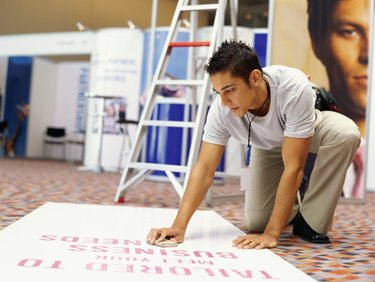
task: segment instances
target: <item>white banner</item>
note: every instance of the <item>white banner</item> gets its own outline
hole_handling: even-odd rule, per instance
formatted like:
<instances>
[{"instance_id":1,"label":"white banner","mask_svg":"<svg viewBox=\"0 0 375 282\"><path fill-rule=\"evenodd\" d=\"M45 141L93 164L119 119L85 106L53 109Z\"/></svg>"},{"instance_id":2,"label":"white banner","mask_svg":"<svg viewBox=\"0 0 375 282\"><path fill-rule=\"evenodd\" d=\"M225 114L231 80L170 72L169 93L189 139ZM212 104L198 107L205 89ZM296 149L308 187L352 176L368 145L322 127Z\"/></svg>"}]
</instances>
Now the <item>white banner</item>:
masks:
<instances>
[{"instance_id":1,"label":"white banner","mask_svg":"<svg viewBox=\"0 0 375 282\"><path fill-rule=\"evenodd\" d=\"M89 86L90 95L94 96L121 97L129 95L134 95L138 96L140 91L140 81L142 64L143 46L143 32L139 30L134 30L123 28L112 28L110 29L103 29L96 32L94 38L93 49L91 57L90 80L90 88Z\"/></svg>"},{"instance_id":2,"label":"white banner","mask_svg":"<svg viewBox=\"0 0 375 282\"><path fill-rule=\"evenodd\" d=\"M135 207L87 205L56 203L47 203L30 214L0 232L0 272L6 281L36 281L40 282L49 281L156 281L170 282L187 281L264 281L314 281L314 280L269 250L242 250L231 246L232 240L244 233L212 211L197 211L193 216L186 235L186 241L174 248L162 248L146 244L145 238L150 228L158 226L168 226L178 210L172 209L142 208Z\"/></svg>"},{"instance_id":3,"label":"white banner","mask_svg":"<svg viewBox=\"0 0 375 282\"><path fill-rule=\"evenodd\" d=\"M89 92L88 105L88 111L86 127L86 138L85 145L84 164L87 169L100 170L100 169L111 170L119 170L119 164L125 159L119 160L121 153L121 143L124 137L116 125L116 121L124 118L132 120L138 120L143 48L143 32L139 30L134 30L123 28L110 28L97 31L94 37L93 51L91 57ZM135 127L131 125L129 136L134 136L135 132ZM117 134L116 136L110 136L104 133ZM119 104L118 98L124 98ZM114 129L107 132L110 127Z\"/></svg>"}]
</instances>

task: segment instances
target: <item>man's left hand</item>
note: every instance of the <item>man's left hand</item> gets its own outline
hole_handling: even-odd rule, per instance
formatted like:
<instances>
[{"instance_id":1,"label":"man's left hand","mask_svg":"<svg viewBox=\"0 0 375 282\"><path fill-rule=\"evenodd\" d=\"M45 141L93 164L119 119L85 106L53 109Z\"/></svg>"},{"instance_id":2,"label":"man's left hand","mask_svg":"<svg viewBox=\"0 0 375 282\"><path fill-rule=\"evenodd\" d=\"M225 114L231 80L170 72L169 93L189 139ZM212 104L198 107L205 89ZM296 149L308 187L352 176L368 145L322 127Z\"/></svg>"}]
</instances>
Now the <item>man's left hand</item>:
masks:
<instances>
[{"instance_id":1,"label":"man's left hand","mask_svg":"<svg viewBox=\"0 0 375 282\"><path fill-rule=\"evenodd\" d=\"M248 234L250 235L240 236L234 240L233 241L233 246L238 248L241 249L255 249L274 248L277 246L278 240L276 237L268 234Z\"/></svg>"}]
</instances>

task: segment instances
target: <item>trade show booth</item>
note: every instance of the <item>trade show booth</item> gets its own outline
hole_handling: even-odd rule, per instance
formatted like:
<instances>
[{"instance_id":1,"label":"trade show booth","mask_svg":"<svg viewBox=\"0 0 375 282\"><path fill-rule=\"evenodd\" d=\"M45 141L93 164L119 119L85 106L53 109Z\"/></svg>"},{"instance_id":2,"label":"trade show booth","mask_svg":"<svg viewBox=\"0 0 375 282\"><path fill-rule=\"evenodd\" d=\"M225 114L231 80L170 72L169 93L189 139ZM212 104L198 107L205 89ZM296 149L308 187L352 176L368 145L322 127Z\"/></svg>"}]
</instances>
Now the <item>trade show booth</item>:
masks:
<instances>
[{"instance_id":1,"label":"trade show booth","mask_svg":"<svg viewBox=\"0 0 375 282\"><path fill-rule=\"evenodd\" d=\"M148 72L151 57L154 71L169 27L156 27L153 55L149 57L151 29L147 30L127 28L109 28L92 31L10 35L0 36L0 120L9 120L8 138L14 143L9 145L9 155L32 158L48 158L82 162L83 168L95 171L121 171L125 161L142 107L150 78ZM321 76L323 67L314 56L307 29L305 14L307 4L296 1L289 5L282 2L270 1L269 14L269 28L253 28L237 27L238 38L255 46L263 66L270 64L284 64L300 68L309 75L314 83L329 88L328 77ZM147 139L147 149L144 153L144 158L151 162L159 162L180 163L183 159L182 149L185 138L190 137L178 129L158 129L150 127ZM369 42L368 95L366 116L366 137L363 141L366 147L366 188L375 191L375 178L370 172L375 166L374 161L369 156L373 155L375 138L370 125L375 123L373 110L375 86L371 79L374 75L373 50L374 43ZM185 104L168 100L172 96L184 95L184 88L173 87L160 94L166 103L161 103L156 114L171 120L183 120L182 109ZM220 169L228 175L239 176L240 157L239 144L229 143ZM186 77L189 54L185 49L175 53L178 64L171 65L167 72L170 79ZM65 149L46 139L47 128L64 128ZM211 32L209 27L203 27L197 32L202 40ZM83 60L65 61L61 56L85 56ZM224 38L231 38L230 28L224 27ZM119 121L124 119L134 122L125 128ZM182 38L188 38L188 30L178 35ZM352 197L363 199L364 187L361 193ZM59 61L49 60L50 56L60 56ZM372 31L371 41L375 37L372 23ZM299 50L297 57L295 49Z\"/></svg>"}]
</instances>

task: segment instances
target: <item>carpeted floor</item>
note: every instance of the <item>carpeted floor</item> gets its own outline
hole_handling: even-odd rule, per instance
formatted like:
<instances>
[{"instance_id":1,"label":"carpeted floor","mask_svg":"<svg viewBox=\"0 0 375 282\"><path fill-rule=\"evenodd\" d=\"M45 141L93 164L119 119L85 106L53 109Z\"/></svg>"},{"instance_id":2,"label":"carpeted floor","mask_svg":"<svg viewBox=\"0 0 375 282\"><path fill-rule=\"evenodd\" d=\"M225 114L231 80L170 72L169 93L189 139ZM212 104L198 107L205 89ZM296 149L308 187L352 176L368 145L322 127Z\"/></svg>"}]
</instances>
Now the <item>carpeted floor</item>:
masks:
<instances>
[{"instance_id":1,"label":"carpeted floor","mask_svg":"<svg viewBox=\"0 0 375 282\"><path fill-rule=\"evenodd\" d=\"M107 172L98 174L90 172L78 172L78 165L52 161L15 159L0 159L0 230L4 228L48 201L78 203L88 203L108 205L114 205L113 200L121 174ZM291 234L291 227L287 227L281 238L279 246L272 250L277 254L318 281L375 281L375 193L367 193L366 203L362 205L356 204L339 204L335 214L333 229L330 234L333 243L329 245L318 245L307 243ZM240 229L245 230L243 220L243 201L238 186L238 180L232 180L216 185L212 191L213 196L210 208L203 203L200 209L212 209ZM169 183L145 181L127 192L125 205L135 206L178 208L179 198ZM230 199L224 200L219 196L236 195Z\"/></svg>"}]
</instances>

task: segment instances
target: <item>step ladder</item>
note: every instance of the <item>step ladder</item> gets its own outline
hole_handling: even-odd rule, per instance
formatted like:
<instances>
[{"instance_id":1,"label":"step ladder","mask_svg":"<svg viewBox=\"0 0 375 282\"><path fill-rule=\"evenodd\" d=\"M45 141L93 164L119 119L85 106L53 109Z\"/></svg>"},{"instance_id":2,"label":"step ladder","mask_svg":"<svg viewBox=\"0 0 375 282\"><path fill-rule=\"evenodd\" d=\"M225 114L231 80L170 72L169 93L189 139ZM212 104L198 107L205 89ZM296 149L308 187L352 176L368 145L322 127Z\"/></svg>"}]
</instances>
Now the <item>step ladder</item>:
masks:
<instances>
[{"instance_id":1,"label":"step ladder","mask_svg":"<svg viewBox=\"0 0 375 282\"><path fill-rule=\"evenodd\" d=\"M165 79L166 75L166 70L171 52L174 48L189 47L190 49L196 47L204 47L208 48L206 61L211 57L218 41L222 39L218 35L223 30L224 16L227 0L220 0L215 4L194 4L198 1L192 3L188 0L179 0L171 24L155 73L148 89L147 99L141 115L134 139L134 142L127 159L125 165L117 190L115 197L115 202L121 203L125 201L125 191L143 180L154 171L164 171L181 199L185 190L190 175L191 169L197 158L205 119L207 111L211 85L208 74L204 72L203 77L190 79L176 80ZM181 128L185 131L191 128L192 132L189 153L187 159L186 165L171 165L167 164L151 163L139 161L142 148L145 147L145 138L148 128L152 126L155 127L174 127ZM158 104L158 90L165 85L182 86L188 87L191 91L191 100L188 110L191 106L191 121L180 121L158 120L152 119L154 110ZM215 14L214 23L210 41L196 41L196 36L195 31L190 30L190 37L189 42L176 42L177 33L181 26L182 19L182 14L190 13L190 18L194 20L193 24L196 26L197 12L204 12L212 10ZM184 176L182 181L173 173L179 173Z\"/></svg>"}]
</instances>

